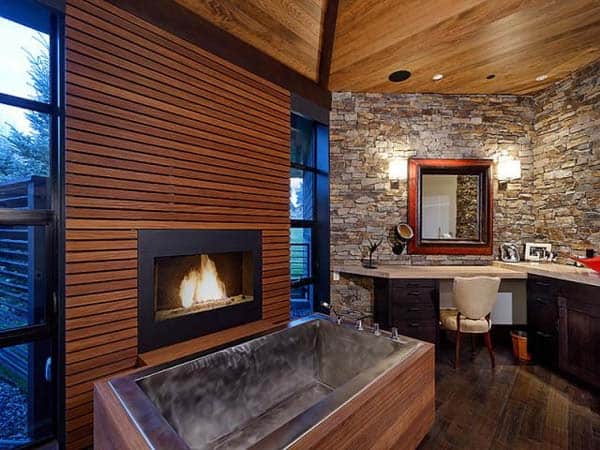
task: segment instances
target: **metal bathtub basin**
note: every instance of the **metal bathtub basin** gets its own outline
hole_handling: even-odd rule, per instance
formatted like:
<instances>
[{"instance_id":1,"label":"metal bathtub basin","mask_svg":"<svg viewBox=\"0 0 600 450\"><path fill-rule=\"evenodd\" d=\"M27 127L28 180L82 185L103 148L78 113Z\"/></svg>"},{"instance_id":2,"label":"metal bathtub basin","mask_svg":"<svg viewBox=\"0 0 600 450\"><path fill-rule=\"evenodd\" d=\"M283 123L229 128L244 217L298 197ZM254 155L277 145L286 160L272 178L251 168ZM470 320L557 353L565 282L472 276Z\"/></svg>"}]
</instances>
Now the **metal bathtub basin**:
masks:
<instances>
[{"instance_id":1,"label":"metal bathtub basin","mask_svg":"<svg viewBox=\"0 0 600 450\"><path fill-rule=\"evenodd\" d=\"M422 354L425 346L433 360L431 345L409 338L393 341L386 332L378 337L366 331L359 332L349 326L337 325L324 316L316 315L292 323L285 329L169 367L152 368L110 380L109 384L138 430L150 448L186 449L303 448L313 447L335 428L340 419L349 420L352 411L343 411L355 399L367 400L381 390L388 397L400 389L399 378L388 375L417 353ZM431 363L431 386L433 390L433 363ZM427 407L433 415L433 399ZM389 382L396 381L396 388L386 381L386 373ZM358 403L364 408L367 402ZM357 431L349 429L346 434Z\"/></svg>"}]
</instances>

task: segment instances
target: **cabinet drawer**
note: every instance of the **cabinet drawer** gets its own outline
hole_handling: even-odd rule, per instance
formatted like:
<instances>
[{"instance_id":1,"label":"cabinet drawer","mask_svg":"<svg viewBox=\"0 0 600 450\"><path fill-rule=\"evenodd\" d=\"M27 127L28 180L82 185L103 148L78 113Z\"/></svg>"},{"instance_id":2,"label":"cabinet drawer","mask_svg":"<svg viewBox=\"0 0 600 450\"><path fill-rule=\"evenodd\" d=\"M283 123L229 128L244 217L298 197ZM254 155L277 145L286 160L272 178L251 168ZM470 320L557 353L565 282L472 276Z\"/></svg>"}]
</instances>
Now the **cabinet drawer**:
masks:
<instances>
[{"instance_id":1,"label":"cabinet drawer","mask_svg":"<svg viewBox=\"0 0 600 450\"><path fill-rule=\"evenodd\" d=\"M527 289L528 297L534 297L546 299L551 299L555 298L558 294L560 286L560 281L554 280L547 278L535 276L531 276L527 281Z\"/></svg>"},{"instance_id":2,"label":"cabinet drawer","mask_svg":"<svg viewBox=\"0 0 600 450\"><path fill-rule=\"evenodd\" d=\"M413 288L409 289L394 289L392 292L392 303L404 303L408 304L417 303L423 303L432 304L435 290L432 288L421 288L419 289Z\"/></svg>"},{"instance_id":3,"label":"cabinet drawer","mask_svg":"<svg viewBox=\"0 0 600 450\"><path fill-rule=\"evenodd\" d=\"M393 290L398 290L419 289L423 288L428 289L434 289L435 287L436 281L431 279L405 279L407 280L400 279L396 279L391 282Z\"/></svg>"},{"instance_id":4,"label":"cabinet drawer","mask_svg":"<svg viewBox=\"0 0 600 450\"><path fill-rule=\"evenodd\" d=\"M413 330L423 328L436 328L436 319L392 319L392 327L398 327L399 331L404 330Z\"/></svg>"},{"instance_id":5,"label":"cabinet drawer","mask_svg":"<svg viewBox=\"0 0 600 450\"><path fill-rule=\"evenodd\" d=\"M397 321L393 321L392 325L398 328L399 334L435 343L437 334L437 329L435 325L435 321L427 320L399 320Z\"/></svg>"},{"instance_id":6,"label":"cabinet drawer","mask_svg":"<svg viewBox=\"0 0 600 450\"><path fill-rule=\"evenodd\" d=\"M424 303L414 303L410 304L398 303L392 303L392 320L410 320L414 319L427 320L436 320L436 314L432 303Z\"/></svg>"}]
</instances>

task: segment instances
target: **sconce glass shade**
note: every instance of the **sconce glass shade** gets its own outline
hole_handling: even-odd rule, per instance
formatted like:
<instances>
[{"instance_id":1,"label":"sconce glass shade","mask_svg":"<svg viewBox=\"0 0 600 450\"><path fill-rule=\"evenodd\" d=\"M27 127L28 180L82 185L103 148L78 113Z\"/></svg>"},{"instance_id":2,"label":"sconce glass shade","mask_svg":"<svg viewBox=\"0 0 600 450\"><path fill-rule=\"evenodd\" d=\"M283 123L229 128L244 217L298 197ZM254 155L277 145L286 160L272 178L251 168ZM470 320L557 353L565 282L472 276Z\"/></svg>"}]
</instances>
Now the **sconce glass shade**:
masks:
<instances>
[{"instance_id":1,"label":"sconce glass shade","mask_svg":"<svg viewBox=\"0 0 600 450\"><path fill-rule=\"evenodd\" d=\"M407 180L407 171L408 163L407 159L403 158L399 158L390 160L389 165L389 179L392 181Z\"/></svg>"},{"instance_id":2,"label":"sconce glass shade","mask_svg":"<svg viewBox=\"0 0 600 450\"><path fill-rule=\"evenodd\" d=\"M497 164L497 178L501 181L505 181L517 179L521 177L521 164L518 159L504 158L500 158Z\"/></svg>"}]
</instances>

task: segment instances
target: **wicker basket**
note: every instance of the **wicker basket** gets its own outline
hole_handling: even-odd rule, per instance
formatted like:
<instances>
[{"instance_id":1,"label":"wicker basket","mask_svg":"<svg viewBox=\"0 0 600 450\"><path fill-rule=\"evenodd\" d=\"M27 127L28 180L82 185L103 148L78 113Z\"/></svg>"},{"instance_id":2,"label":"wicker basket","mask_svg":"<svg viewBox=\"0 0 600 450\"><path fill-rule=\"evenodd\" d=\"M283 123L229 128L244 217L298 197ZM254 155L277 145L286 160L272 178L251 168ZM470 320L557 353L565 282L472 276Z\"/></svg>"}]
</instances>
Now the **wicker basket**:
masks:
<instances>
[{"instance_id":1,"label":"wicker basket","mask_svg":"<svg viewBox=\"0 0 600 450\"><path fill-rule=\"evenodd\" d=\"M531 361L531 356L528 351L527 338L527 333L524 331L515 331L517 330L511 332L513 351L515 358L522 362L527 362Z\"/></svg>"}]
</instances>

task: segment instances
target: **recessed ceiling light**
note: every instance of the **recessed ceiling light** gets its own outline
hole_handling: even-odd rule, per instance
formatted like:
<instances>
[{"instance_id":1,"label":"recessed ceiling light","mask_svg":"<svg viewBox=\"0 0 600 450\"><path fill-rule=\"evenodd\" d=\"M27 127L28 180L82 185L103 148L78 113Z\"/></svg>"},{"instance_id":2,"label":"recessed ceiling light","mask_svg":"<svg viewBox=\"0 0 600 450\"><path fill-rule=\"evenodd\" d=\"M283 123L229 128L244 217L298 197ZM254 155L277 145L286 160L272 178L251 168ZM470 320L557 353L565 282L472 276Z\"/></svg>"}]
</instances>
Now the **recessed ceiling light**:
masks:
<instances>
[{"instance_id":1,"label":"recessed ceiling light","mask_svg":"<svg viewBox=\"0 0 600 450\"><path fill-rule=\"evenodd\" d=\"M537 81L543 81L547 79L548 77L547 73L542 75L538 76L534 79Z\"/></svg>"},{"instance_id":2,"label":"recessed ceiling light","mask_svg":"<svg viewBox=\"0 0 600 450\"><path fill-rule=\"evenodd\" d=\"M444 76L444 75L440 73L436 73L438 74L433 75L432 80L437 81L442 80Z\"/></svg>"},{"instance_id":3,"label":"recessed ceiling light","mask_svg":"<svg viewBox=\"0 0 600 450\"><path fill-rule=\"evenodd\" d=\"M486 79L490 80L495 78L495 74L489 74L486 78Z\"/></svg>"},{"instance_id":4,"label":"recessed ceiling light","mask_svg":"<svg viewBox=\"0 0 600 450\"><path fill-rule=\"evenodd\" d=\"M398 71L392 72L388 77L391 82L401 82L406 80L411 76L411 72L407 70L400 70Z\"/></svg>"}]
</instances>

